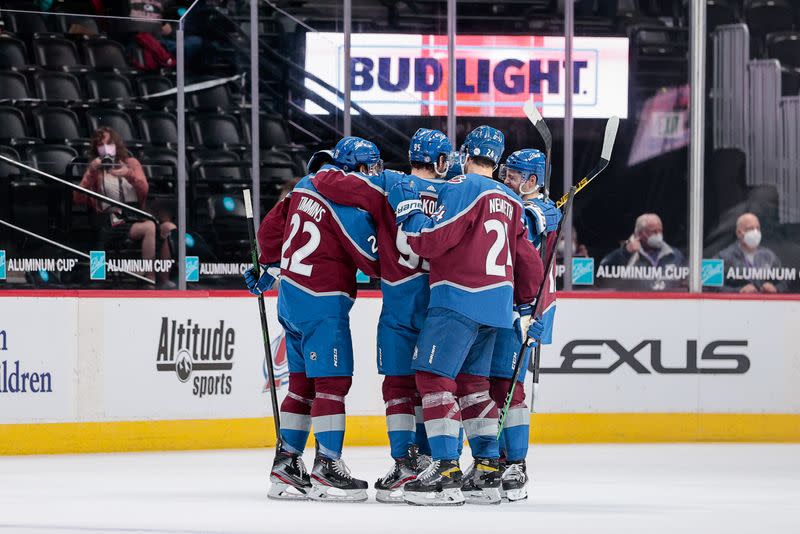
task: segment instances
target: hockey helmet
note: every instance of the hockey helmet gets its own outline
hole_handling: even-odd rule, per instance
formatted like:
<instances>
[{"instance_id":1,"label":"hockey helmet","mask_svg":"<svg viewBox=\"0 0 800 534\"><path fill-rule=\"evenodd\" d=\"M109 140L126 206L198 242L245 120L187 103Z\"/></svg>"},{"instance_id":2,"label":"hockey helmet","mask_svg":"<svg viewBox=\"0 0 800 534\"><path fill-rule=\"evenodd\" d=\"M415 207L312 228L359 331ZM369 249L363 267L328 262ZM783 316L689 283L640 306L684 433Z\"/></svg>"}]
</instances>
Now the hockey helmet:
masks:
<instances>
[{"instance_id":1,"label":"hockey helmet","mask_svg":"<svg viewBox=\"0 0 800 534\"><path fill-rule=\"evenodd\" d=\"M461 147L462 159L465 161L467 157L481 157L491 160L497 166L504 150L504 136L502 132L492 127L483 125L476 128L468 134L464 142Z\"/></svg>"},{"instance_id":2,"label":"hockey helmet","mask_svg":"<svg viewBox=\"0 0 800 534\"><path fill-rule=\"evenodd\" d=\"M367 166L367 174L376 175L383 171L383 162L381 159L379 150L375 144L362 138L354 136L350 136L342 138L336 145L332 153L333 162L340 168L345 171L356 171L362 164Z\"/></svg>"},{"instance_id":3,"label":"hockey helmet","mask_svg":"<svg viewBox=\"0 0 800 534\"><path fill-rule=\"evenodd\" d=\"M443 175L447 173L447 162L444 168L439 168L438 163L439 157L443 155L447 157L452 151L452 145L446 135L438 130L419 128L411 138L408 155L410 162L415 163L433 164L438 175Z\"/></svg>"},{"instance_id":4,"label":"hockey helmet","mask_svg":"<svg viewBox=\"0 0 800 534\"><path fill-rule=\"evenodd\" d=\"M510 171L517 174L520 182L520 194L530 194L535 192L536 188L544 183L546 168L546 157L541 151L534 149L523 149L515 152L508 156L505 163L500 166L499 175L499 180L504 182Z\"/></svg>"}]
</instances>

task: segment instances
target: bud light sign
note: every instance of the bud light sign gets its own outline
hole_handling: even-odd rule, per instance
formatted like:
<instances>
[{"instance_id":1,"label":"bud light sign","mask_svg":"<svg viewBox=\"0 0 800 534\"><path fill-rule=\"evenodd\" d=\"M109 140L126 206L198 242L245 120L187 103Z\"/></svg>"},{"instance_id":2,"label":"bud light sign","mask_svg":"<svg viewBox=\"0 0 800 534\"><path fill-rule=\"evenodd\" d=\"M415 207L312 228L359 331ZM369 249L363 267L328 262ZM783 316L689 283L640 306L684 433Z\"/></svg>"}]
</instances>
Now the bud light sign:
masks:
<instances>
[{"instance_id":1,"label":"bud light sign","mask_svg":"<svg viewBox=\"0 0 800 534\"><path fill-rule=\"evenodd\" d=\"M448 85L451 79L447 54L447 36L434 35L392 34L352 34L350 66L344 69L343 34L309 32L306 36L306 69L343 92L345 71L350 78L353 101L373 114L407 116L443 116L447 114ZM524 117L521 106L532 95L546 117L564 117L565 65L564 38L535 36L457 36L455 80L458 116ZM573 92L574 116L580 118L627 117L628 57L628 39L613 37L578 37L574 39ZM332 102L337 102L334 96L307 79L306 84ZM306 111L319 114L327 113L319 106L306 100Z\"/></svg>"}]
</instances>

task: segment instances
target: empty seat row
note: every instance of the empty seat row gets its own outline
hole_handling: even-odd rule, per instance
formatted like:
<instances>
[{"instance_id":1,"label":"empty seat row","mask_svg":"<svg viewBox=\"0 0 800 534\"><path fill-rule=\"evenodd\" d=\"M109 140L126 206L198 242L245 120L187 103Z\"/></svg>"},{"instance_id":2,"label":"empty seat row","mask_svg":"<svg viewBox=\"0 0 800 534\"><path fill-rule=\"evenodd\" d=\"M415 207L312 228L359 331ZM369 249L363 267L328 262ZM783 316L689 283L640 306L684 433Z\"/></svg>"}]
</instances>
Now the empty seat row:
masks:
<instances>
[{"instance_id":1,"label":"empty seat row","mask_svg":"<svg viewBox=\"0 0 800 534\"><path fill-rule=\"evenodd\" d=\"M117 109L91 108L85 111L87 129L83 128L78 114L72 109L48 106L34 109L31 113L34 128L30 129L24 114L20 109L10 106L0 106L0 124L4 125L0 132L0 142L9 145L24 145L37 144L42 141L65 143L71 145L86 145L88 134L101 126L108 126L117 131L126 142L134 146L151 145L172 146L178 143L177 118L171 113L162 111L142 111L133 115ZM190 142L199 147L226 148L242 151L249 145L249 132L243 133L243 123L234 115L215 113L200 113L188 115L187 128ZM276 147L291 148L285 124L280 116L261 115L262 148Z\"/></svg>"},{"instance_id":2,"label":"empty seat row","mask_svg":"<svg viewBox=\"0 0 800 534\"><path fill-rule=\"evenodd\" d=\"M33 99L76 104L105 103L126 106L174 107L176 98L174 94L157 99L150 96L175 88L170 78L159 75L148 75L131 78L114 72L91 72L79 77L72 73L41 71L33 72L31 76L34 92L30 90L27 77L20 72L8 71L0 71L0 101L15 101L25 105L34 105ZM194 110L227 110L238 111L239 107L234 100L228 83L197 91L186 92L187 108ZM207 81L214 78L203 77L191 81L196 82Z\"/></svg>"},{"instance_id":3,"label":"empty seat row","mask_svg":"<svg viewBox=\"0 0 800 534\"><path fill-rule=\"evenodd\" d=\"M54 34L50 34L34 38L31 44L32 56L28 56L26 44L22 40L2 33L0 37L0 67L5 68L27 68L32 64L45 69L73 72L83 72L91 70L113 70L121 72L131 72L136 71L128 63L124 46L119 42L103 37L99 37L88 39L82 43L83 57L82 59L77 46L73 41Z\"/></svg>"}]
</instances>

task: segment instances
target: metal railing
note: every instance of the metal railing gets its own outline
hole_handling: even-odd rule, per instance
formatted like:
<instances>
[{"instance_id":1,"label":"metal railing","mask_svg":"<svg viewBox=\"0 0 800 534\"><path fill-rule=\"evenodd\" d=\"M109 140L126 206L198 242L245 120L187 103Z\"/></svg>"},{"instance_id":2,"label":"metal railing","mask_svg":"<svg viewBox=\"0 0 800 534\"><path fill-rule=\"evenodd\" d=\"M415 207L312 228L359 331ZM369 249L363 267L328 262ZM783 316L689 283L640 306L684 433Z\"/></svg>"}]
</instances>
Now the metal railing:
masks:
<instances>
[{"instance_id":1,"label":"metal railing","mask_svg":"<svg viewBox=\"0 0 800 534\"><path fill-rule=\"evenodd\" d=\"M160 250L160 243L159 220L152 214L101 194L40 170L0 154L0 160L20 169L30 172L51 181L88 196L119 208L126 212L133 213L153 222L156 227L156 251ZM74 249L68 246L15 225L0 218L0 223L9 228L71 253L89 259L90 255ZM125 274L150 284L155 284L155 281L148 278L126 270L120 270Z\"/></svg>"}]
</instances>

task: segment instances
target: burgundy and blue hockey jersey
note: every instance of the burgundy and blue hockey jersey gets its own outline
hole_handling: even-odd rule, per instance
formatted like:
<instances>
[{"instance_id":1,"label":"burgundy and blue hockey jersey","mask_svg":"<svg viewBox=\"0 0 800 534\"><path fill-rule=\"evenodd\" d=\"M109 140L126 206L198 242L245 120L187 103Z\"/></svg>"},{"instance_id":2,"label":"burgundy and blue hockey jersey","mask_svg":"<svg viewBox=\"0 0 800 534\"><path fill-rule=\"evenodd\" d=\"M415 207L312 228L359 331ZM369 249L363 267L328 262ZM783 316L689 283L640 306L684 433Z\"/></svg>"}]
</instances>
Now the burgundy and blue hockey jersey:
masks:
<instances>
[{"instance_id":1,"label":"burgundy and blue hockey jersey","mask_svg":"<svg viewBox=\"0 0 800 534\"><path fill-rule=\"evenodd\" d=\"M387 196L393 185L408 178L405 174L390 170L374 176L332 168L317 173L313 179L314 187L327 198L335 202L364 209L372 216L376 224L381 274L381 285L384 304L381 319L417 330L421 328L425 318L429 300L428 261L415 254L409 246L404 234L398 232L394 212L387 200ZM439 191L446 182L441 179L425 179L414 176L420 189L424 213L431 215L435 210Z\"/></svg>"},{"instance_id":2,"label":"burgundy and blue hockey jersey","mask_svg":"<svg viewBox=\"0 0 800 534\"><path fill-rule=\"evenodd\" d=\"M356 296L356 270L360 269L369 276L380 276L378 261L377 237L373 220L365 210L335 204L316 191L310 175L302 179L288 196L274 206L261 223L258 233L262 264L281 263L281 281L279 293L279 313L289 321L298 323L348 313ZM326 164L319 172L336 168Z\"/></svg>"},{"instance_id":3,"label":"burgundy and blue hockey jersey","mask_svg":"<svg viewBox=\"0 0 800 534\"><path fill-rule=\"evenodd\" d=\"M544 329L541 340L541 344L550 344L552 340L552 334L556 305L556 264L553 260L542 293L541 301L537 305L536 313L541 315ZM540 252L542 244L541 240L545 227L545 221L544 216L535 204L530 201L525 201L524 205L530 239L536 249ZM549 232L545 244L545 258L554 252L556 245L556 232Z\"/></svg>"},{"instance_id":4,"label":"burgundy and blue hockey jersey","mask_svg":"<svg viewBox=\"0 0 800 534\"><path fill-rule=\"evenodd\" d=\"M431 307L442 307L456 311L481 324L509 329L513 323L513 305L533 302L543 275L543 265L533 245L528 238L521 199L506 186L489 178L474 174L467 174L450 179L439 191L437 209L432 217L417 212L402 224L401 229L407 236L409 245L414 252L430 261ZM410 177L419 190L425 187L414 178Z\"/></svg>"}]
</instances>

